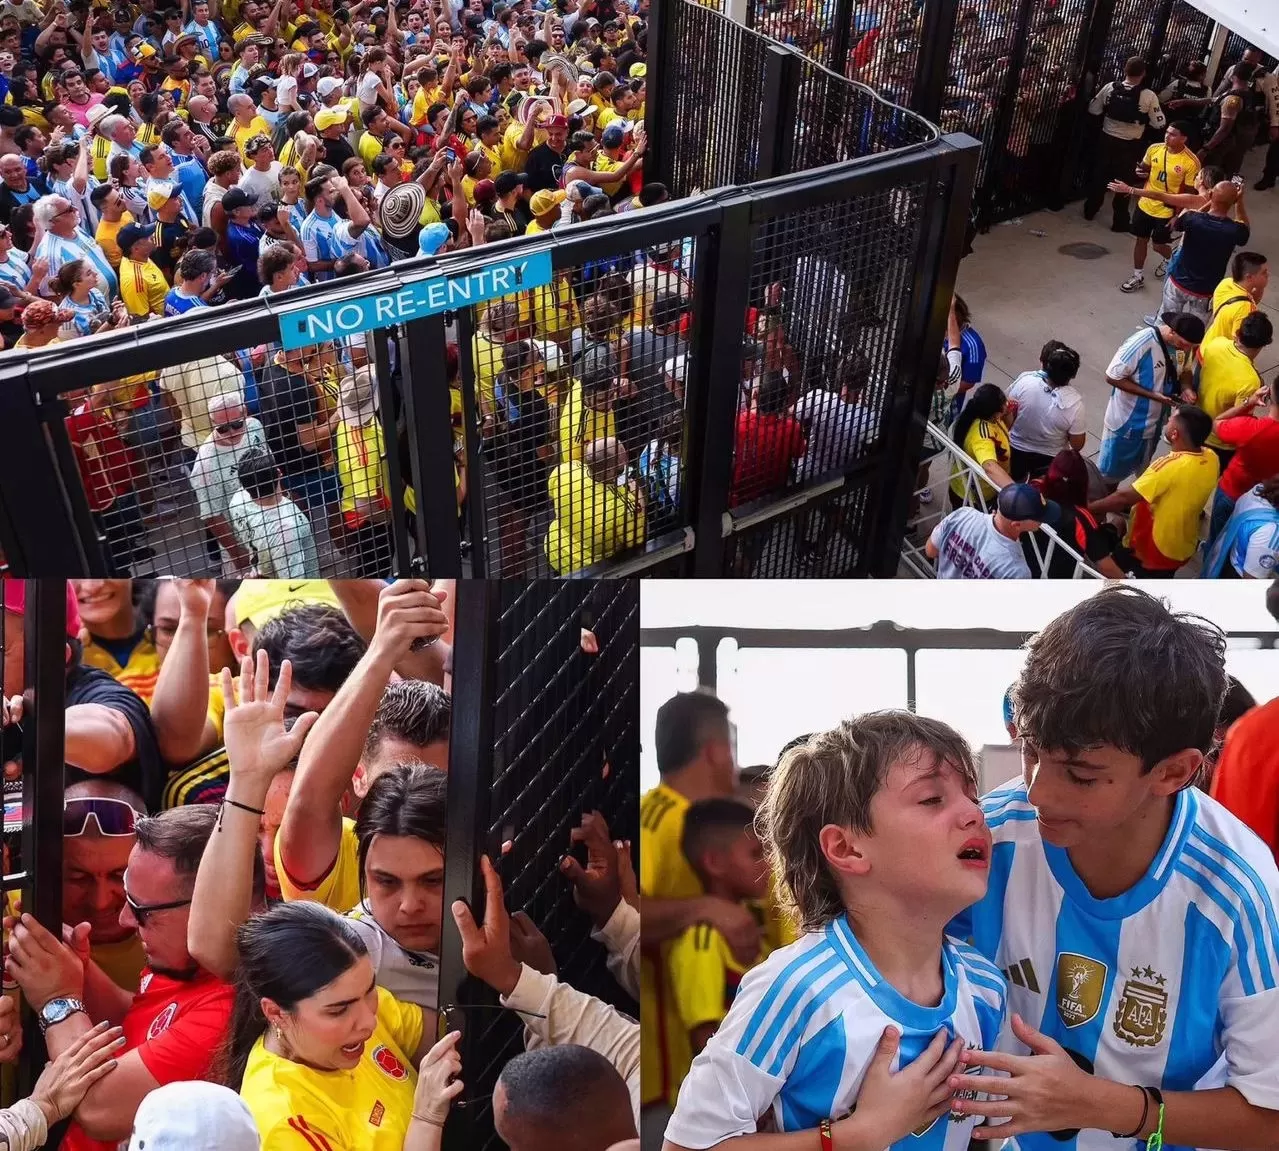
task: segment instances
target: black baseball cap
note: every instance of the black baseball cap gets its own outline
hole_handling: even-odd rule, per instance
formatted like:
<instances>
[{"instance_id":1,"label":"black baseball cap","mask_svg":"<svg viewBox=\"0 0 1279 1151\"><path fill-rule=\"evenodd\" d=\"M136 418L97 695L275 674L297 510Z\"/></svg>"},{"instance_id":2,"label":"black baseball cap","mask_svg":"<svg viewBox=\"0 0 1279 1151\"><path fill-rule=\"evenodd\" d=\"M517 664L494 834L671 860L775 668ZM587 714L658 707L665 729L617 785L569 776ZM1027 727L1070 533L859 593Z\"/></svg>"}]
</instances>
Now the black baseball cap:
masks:
<instances>
[{"instance_id":1,"label":"black baseball cap","mask_svg":"<svg viewBox=\"0 0 1279 1151\"><path fill-rule=\"evenodd\" d=\"M504 171L495 176L494 183L496 193L500 196L508 194L526 182L527 176L523 173Z\"/></svg>"},{"instance_id":2,"label":"black baseball cap","mask_svg":"<svg viewBox=\"0 0 1279 1151\"><path fill-rule=\"evenodd\" d=\"M1193 314L1185 312L1166 312L1161 314L1161 320L1166 325L1178 336L1193 344L1200 344L1203 340L1205 333L1205 325L1201 318Z\"/></svg>"},{"instance_id":3,"label":"black baseball cap","mask_svg":"<svg viewBox=\"0 0 1279 1151\"><path fill-rule=\"evenodd\" d=\"M233 187L226 194L221 202L224 210L228 214L239 208L250 206L256 203L256 197L239 187Z\"/></svg>"},{"instance_id":4,"label":"black baseball cap","mask_svg":"<svg viewBox=\"0 0 1279 1151\"><path fill-rule=\"evenodd\" d=\"M1016 483L1003 488L998 495L997 505L1000 513L1007 519L1013 521L1030 521L1053 524L1060 519L1060 506L1053 501L1046 500L1038 490L1029 484Z\"/></svg>"}]
</instances>

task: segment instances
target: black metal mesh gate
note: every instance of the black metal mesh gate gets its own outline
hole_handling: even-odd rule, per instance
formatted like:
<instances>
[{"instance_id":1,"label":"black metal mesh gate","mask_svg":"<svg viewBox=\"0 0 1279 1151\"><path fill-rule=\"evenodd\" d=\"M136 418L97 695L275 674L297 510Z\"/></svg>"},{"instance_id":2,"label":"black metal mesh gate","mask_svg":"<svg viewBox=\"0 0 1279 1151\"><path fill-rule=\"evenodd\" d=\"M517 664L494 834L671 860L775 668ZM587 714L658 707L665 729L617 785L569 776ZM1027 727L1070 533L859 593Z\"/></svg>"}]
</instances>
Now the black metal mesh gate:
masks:
<instances>
[{"instance_id":1,"label":"black metal mesh gate","mask_svg":"<svg viewBox=\"0 0 1279 1151\"><path fill-rule=\"evenodd\" d=\"M589 939L590 921L574 904L570 887L558 871L558 861L570 848L570 832L585 811L600 810L614 839L638 840L639 707L638 684L639 590L636 581L459 583L453 693L469 705L455 714L451 753L445 903L464 897L478 910L484 906L478 858L483 851L500 864L508 910L525 910L551 942L560 978L636 1017L638 1009L606 972L604 950ZM494 993L464 975L457 932L447 916L441 954L441 1004L462 1004L464 1077L469 1099L488 1100L502 1066L522 1049L521 1025L514 1015L497 1010ZM455 1112L445 1137L453 1148L500 1148L487 1101Z\"/></svg>"},{"instance_id":2,"label":"black metal mesh gate","mask_svg":"<svg viewBox=\"0 0 1279 1151\"><path fill-rule=\"evenodd\" d=\"M1208 60L1212 21L1185 0L1098 0L1066 4L1051 0L925 0L902 7L883 0L838 0L815 6L782 5L773 0L748 0L747 23L802 52L818 64L863 82L951 132L964 132L981 141L974 205L975 224L981 228L1039 208L1060 208L1068 200L1083 195L1100 118L1087 115L1086 105L1100 86L1121 76L1125 60L1136 55L1148 60L1148 85L1160 92L1191 59ZM1223 69L1239 59L1247 43L1233 32L1227 40L1221 63Z\"/></svg>"},{"instance_id":3,"label":"black metal mesh gate","mask_svg":"<svg viewBox=\"0 0 1279 1151\"><path fill-rule=\"evenodd\" d=\"M1205 59L1208 49L1212 26L1210 18L1185 0L1173 0L1167 15L1163 43L1152 79L1152 85L1162 91L1188 62L1194 59Z\"/></svg>"},{"instance_id":4,"label":"black metal mesh gate","mask_svg":"<svg viewBox=\"0 0 1279 1151\"><path fill-rule=\"evenodd\" d=\"M733 535L800 515L809 523L799 543L768 554L775 575L892 573L914 470L903 465L927 407L970 201L972 140L944 137L922 116L690 0L661 0L667 14L651 24L650 173L682 199L290 292L0 359L0 548L22 574L245 575L301 577L409 575L508 577L718 574L752 569ZM472 275L489 263L548 253L552 279L493 301L283 352L281 325L359 297L392 297L427 278ZM787 406L830 385L839 405L866 404L881 434L844 452L834 450L861 432L841 432L801 468L795 454L740 484L734 461L739 429L784 372ZM815 565L804 551L832 537L802 504L839 506L846 544ZM361 418L328 419L359 394ZM920 44L917 75L938 52ZM822 373L848 370L846 385Z\"/></svg>"}]
</instances>

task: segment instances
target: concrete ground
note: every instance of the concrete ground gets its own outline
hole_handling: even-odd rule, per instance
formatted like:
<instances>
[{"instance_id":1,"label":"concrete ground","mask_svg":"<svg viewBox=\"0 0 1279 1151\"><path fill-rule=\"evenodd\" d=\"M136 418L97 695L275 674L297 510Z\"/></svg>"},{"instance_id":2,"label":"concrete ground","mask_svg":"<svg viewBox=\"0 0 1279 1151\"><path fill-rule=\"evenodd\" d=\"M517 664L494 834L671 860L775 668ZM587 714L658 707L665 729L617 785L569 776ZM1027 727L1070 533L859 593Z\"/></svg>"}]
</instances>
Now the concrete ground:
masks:
<instances>
[{"instance_id":1,"label":"concrete ground","mask_svg":"<svg viewBox=\"0 0 1279 1151\"><path fill-rule=\"evenodd\" d=\"M1041 211L995 227L974 241L974 252L961 263L957 286L973 313L973 325L985 341L988 353L985 380L1006 387L1021 371L1037 369L1039 350L1048 339L1057 338L1080 352L1081 370L1075 382L1085 399L1090 434L1085 454L1096 454L1109 390L1104 378L1105 368L1121 343L1158 307L1163 282L1153 275L1160 258L1151 250L1146 262L1146 288L1127 295L1118 288L1132 271L1132 237L1111 232L1109 202L1091 223L1083 219L1081 202L1071 202L1061 212ZM1279 261L1279 188L1266 192L1252 191L1264 158L1264 148L1255 148L1245 164L1245 204L1251 223L1250 248ZM1083 242L1101 246L1109 250L1102 258L1085 260L1060 253L1061 246ZM1261 353L1256 366L1268 380L1279 363L1279 341ZM1279 286L1272 286L1263 304L1279 330Z\"/></svg>"},{"instance_id":2,"label":"concrete ground","mask_svg":"<svg viewBox=\"0 0 1279 1151\"><path fill-rule=\"evenodd\" d=\"M988 352L984 380L1007 388L1020 372L1039 368L1039 351L1047 340L1057 338L1080 352L1082 370L1074 382L1084 397L1089 433L1083 454L1094 457L1099 450L1103 416L1111 390L1105 382L1105 369L1119 346L1158 306L1164 282L1153 275L1160 258L1151 250L1146 258L1146 288L1127 295L1118 287L1132 272L1133 238L1111 232L1109 201L1091 223L1082 217L1082 202L1071 202L1060 212L1040 211L994 227L974 240L974 252L961 262L957 288L971 309L973 326L983 338ZM1249 248L1271 256L1279 264L1279 188L1265 192L1252 191L1263 164L1265 148L1254 148L1244 164L1245 201L1252 232ZM929 477L934 499L922 509L915 535L922 541L946 509L946 469L935 463ZM1269 382L1279 364L1278 341L1260 355L1256 366ZM1060 252L1061 247L1080 242L1107 249L1101 258L1082 259ZM1262 303L1279 330L1279 287L1273 286ZM1179 577L1197 576L1200 564L1195 558L1180 571Z\"/></svg>"}]
</instances>

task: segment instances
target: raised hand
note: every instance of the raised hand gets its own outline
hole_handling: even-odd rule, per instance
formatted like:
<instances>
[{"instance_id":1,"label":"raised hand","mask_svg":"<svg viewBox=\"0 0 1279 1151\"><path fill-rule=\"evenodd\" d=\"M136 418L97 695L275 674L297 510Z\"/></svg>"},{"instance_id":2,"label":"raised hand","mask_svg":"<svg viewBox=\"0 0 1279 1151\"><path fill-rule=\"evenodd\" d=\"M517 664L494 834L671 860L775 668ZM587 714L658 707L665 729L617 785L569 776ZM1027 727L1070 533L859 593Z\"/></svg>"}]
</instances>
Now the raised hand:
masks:
<instances>
[{"instance_id":1,"label":"raised hand","mask_svg":"<svg viewBox=\"0 0 1279 1151\"><path fill-rule=\"evenodd\" d=\"M269 689L270 662L265 651L258 651L256 666L248 657L242 660L238 702L235 697L230 669L222 669L221 684L225 705L224 739L232 778L256 783L265 788L278 772L295 759L307 734L318 718L315 712L307 712L298 718L289 731L284 728L284 710L291 686L291 663L283 660L274 692Z\"/></svg>"}]
</instances>

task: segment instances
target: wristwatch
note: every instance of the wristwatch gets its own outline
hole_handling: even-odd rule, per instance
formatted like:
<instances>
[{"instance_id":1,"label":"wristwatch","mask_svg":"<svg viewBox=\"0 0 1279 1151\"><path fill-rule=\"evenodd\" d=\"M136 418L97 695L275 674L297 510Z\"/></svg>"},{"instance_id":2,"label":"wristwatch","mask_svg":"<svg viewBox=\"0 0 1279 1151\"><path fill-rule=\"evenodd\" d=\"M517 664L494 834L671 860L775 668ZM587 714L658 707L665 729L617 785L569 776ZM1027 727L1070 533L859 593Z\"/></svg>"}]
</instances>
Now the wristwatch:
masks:
<instances>
[{"instance_id":1,"label":"wristwatch","mask_svg":"<svg viewBox=\"0 0 1279 1151\"><path fill-rule=\"evenodd\" d=\"M38 1021L42 1035L46 1032L49 1027L64 1021L72 1015L78 1012L85 1012L86 1008L82 1001L73 997L60 997L49 1001L39 1010Z\"/></svg>"}]
</instances>

